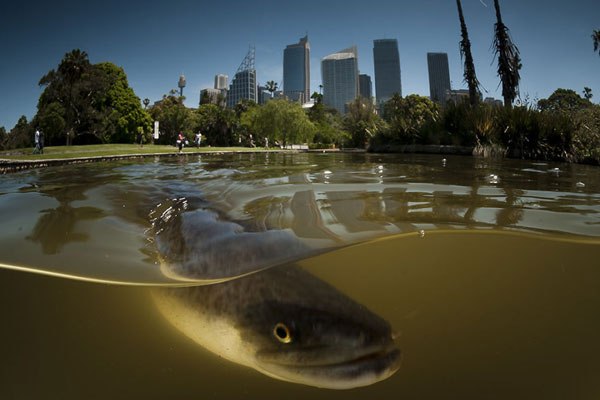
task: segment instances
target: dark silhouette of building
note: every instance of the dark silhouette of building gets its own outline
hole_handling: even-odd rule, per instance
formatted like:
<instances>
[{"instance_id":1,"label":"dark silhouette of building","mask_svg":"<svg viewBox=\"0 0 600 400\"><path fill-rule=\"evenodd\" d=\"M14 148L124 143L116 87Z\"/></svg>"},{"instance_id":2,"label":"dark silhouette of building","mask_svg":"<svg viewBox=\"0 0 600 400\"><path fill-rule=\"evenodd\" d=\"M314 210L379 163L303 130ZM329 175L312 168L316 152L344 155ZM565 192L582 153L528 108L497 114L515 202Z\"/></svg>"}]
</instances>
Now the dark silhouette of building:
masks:
<instances>
[{"instance_id":1,"label":"dark silhouette of building","mask_svg":"<svg viewBox=\"0 0 600 400\"><path fill-rule=\"evenodd\" d=\"M444 106L446 103L446 93L451 90L449 69L448 62L448 57L447 53L427 53L430 91L430 99Z\"/></svg>"},{"instance_id":2,"label":"dark silhouette of building","mask_svg":"<svg viewBox=\"0 0 600 400\"><path fill-rule=\"evenodd\" d=\"M399 57L398 44L396 39L379 39L374 41L373 53L374 57L375 82L377 103L383 103L389 100L396 93L402 96L401 76L400 61Z\"/></svg>"},{"instance_id":3,"label":"dark silhouette of building","mask_svg":"<svg viewBox=\"0 0 600 400\"><path fill-rule=\"evenodd\" d=\"M369 75L365 74L360 74L359 77L359 91L361 96L366 99L371 99L372 95L372 83L371 78Z\"/></svg>"}]
</instances>

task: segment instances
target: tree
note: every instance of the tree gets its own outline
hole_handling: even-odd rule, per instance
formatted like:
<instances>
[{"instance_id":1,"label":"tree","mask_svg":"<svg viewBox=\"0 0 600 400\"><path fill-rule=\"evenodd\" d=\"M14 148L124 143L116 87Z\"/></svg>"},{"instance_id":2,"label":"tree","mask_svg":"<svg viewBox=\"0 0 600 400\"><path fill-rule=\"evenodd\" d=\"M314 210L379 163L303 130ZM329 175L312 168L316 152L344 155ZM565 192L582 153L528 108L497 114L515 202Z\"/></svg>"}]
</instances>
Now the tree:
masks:
<instances>
[{"instance_id":1,"label":"tree","mask_svg":"<svg viewBox=\"0 0 600 400\"><path fill-rule=\"evenodd\" d=\"M126 74L123 69L110 62L104 62L94 66L104 73L102 78L106 83L106 89L100 101L95 106L110 122L109 126L104 122L104 128L102 133L99 132L95 135L101 137L103 142L111 142L129 143L137 141L138 128L142 128L142 132L150 132L152 123L150 116L140 105L140 100L135 94L132 88L129 87Z\"/></svg>"},{"instance_id":2,"label":"tree","mask_svg":"<svg viewBox=\"0 0 600 400\"><path fill-rule=\"evenodd\" d=\"M88 61L86 53L76 49L66 54L56 70L52 70L40 79L39 85L45 88L38 101L38 111L34 119L46 133L47 143L51 145L62 143L70 144L75 140L83 143L90 142L134 142L139 126L145 131L150 131L151 123L148 113L141 107L140 101L128 84L126 75L123 69L109 62L92 65Z\"/></svg>"},{"instance_id":3,"label":"tree","mask_svg":"<svg viewBox=\"0 0 600 400\"><path fill-rule=\"evenodd\" d=\"M205 135L207 141L210 145L225 146L231 146L236 144L235 136L236 120L234 112L232 110L213 104L202 104L194 113L196 116L195 125L195 132L200 131Z\"/></svg>"},{"instance_id":4,"label":"tree","mask_svg":"<svg viewBox=\"0 0 600 400\"><path fill-rule=\"evenodd\" d=\"M344 127L351 137L353 146L361 148L367 147L371 139L384 127L384 123L377 114L376 109L372 101L359 97L348 104L348 111L344 119ZM397 93L393 96L399 96Z\"/></svg>"},{"instance_id":5,"label":"tree","mask_svg":"<svg viewBox=\"0 0 600 400\"><path fill-rule=\"evenodd\" d=\"M7 149L30 147L32 147L34 143L34 130L30 123L28 123L27 119L23 114L19 119L15 126L11 130L7 137L7 141L5 147Z\"/></svg>"},{"instance_id":6,"label":"tree","mask_svg":"<svg viewBox=\"0 0 600 400\"><path fill-rule=\"evenodd\" d=\"M270 101L261 107L252 107L242 114L241 119L241 123L253 132L269 139L272 143L276 140L281 141L284 147L289 143L296 143L310 141L314 135L315 127L300 104L283 99Z\"/></svg>"},{"instance_id":7,"label":"tree","mask_svg":"<svg viewBox=\"0 0 600 400\"><path fill-rule=\"evenodd\" d=\"M513 43L509 33L509 29L505 26L502 20L498 0L494 0L497 19L495 26L495 31L494 40L492 45L495 55L498 59L498 74L501 80L502 86L502 91L505 106L512 107L512 104L518 93L520 76L519 71L522 66L519 51L516 45Z\"/></svg>"},{"instance_id":8,"label":"tree","mask_svg":"<svg viewBox=\"0 0 600 400\"><path fill-rule=\"evenodd\" d=\"M5 127L1 125L0 130L0 149L6 149L6 145L8 140L8 134Z\"/></svg>"},{"instance_id":9,"label":"tree","mask_svg":"<svg viewBox=\"0 0 600 400\"><path fill-rule=\"evenodd\" d=\"M581 98L574 90L568 89L562 89L558 88L548 99L542 99L538 101L538 109L543 112L564 113L570 113L592 106L592 103L586 98Z\"/></svg>"},{"instance_id":10,"label":"tree","mask_svg":"<svg viewBox=\"0 0 600 400\"><path fill-rule=\"evenodd\" d=\"M200 106L208 104L211 104L211 100L210 96L207 91L203 91L200 97L200 103L199 101Z\"/></svg>"},{"instance_id":11,"label":"tree","mask_svg":"<svg viewBox=\"0 0 600 400\"><path fill-rule=\"evenodd\" d=\"M250 99L242 98L234 107L234 113L235 111L236 118L240 119L242 114L252 108L257 107L258 107L258 105L255 101Z\"/></svg>"},{"instance_id":12,"label":"tree","mask_svg":"<svg viewBox=\"0 0 600 400\"><path fill-rule=\"evenodd\" d=\"M153 120L159 121L161 135L159 138L159 144L175 144L179 132L183 132L188 139L192 138L195 127L197 123L191 111L183 105L183 97L177 95L180 93L176 90L168 96L163 94L163 99L157 104L150 108L150 114Z\"/></svg>"},{"instance_id":13,"label":"tree","mask_svg":"<svg viewBox=\"0 0 600 400\"><path fill-rule=\"evenodd\" d=\"M265 86L268 92L269 91L271 93L271 97L273 97L274 92L278 89L278 85L275 81L271 80L266 82L266 86Z\"/></svg>"},{"instance_id":14,"label":"tree","mask_svg":"<svg viewBox=\"0 0 600 400\"><path fill-rule=\"evenodd\" d=\"M307 114L309 119L315 126L315 134L313 139L315 143L334 144L340 147L345 145L349 135L344 130L342 116L337 109L325 106L322 101L323 96L317 92L314 92L311 98L314 99L314 103L312 107L308 109Z\"/></svg>"},{"instance_id":15,"label":"tree","mask_svg":"<svg viewBox=\"0 0 600 400\"><path fill-rule=\"evenodd\" d=\"M468 83L469 91L469 99L472 106L476 105L479 99L479 91L480 83L477 79L472 55L471 50L471 46L465 21L460 0L457 0L457 5L461 27L461 33L462 39L460 42L460 48L461 58L464 59L464 82Z\"/></svg>"},{"instance_id":16,"label":"tree","mask_svg":"<svg viewBox=\"0 0 600 400\"><path fill-rule=\"evenodd\" d=\"M311 96L311 99L313 99L315 104L322 104L323 100L323 95L315 91Z\"/></svg>"},{"instance_id":17,"label":"tree","mask_svg":"<svg viewBox=\"0 0 600 400\"><path fill-rule=\"evenodd\" d=\"M65 110L60 102L55 101L40 109L36 115L40 127L44 132L44 137L45 145L60 145L64 143L66 126L65 115Z\"/></svg>"},{"instance_id":18,"label":"tree","mask_svg":"<svg viewBox=\"0 0 600 400\"><path fill-rule=\"evenodd\" d=\"M67 130L66 135L66 144L70 145L74 137L82 131L84 123L83 115L89 115L89 109L91 106L93 90L91 86L84 83L83 77L89 74L91 65L89 62L87 53L78 49L74 49L63 58L56 71L54 69L49 72L40 79L39 85L45 87L38 103L38 112L45 106L55 102L60 104L64 112L65 129Z\"/></svg>"},{"instance_id":19,"label":"tree","mask_svg":"<svg viewBox=\"0 0 600 400\"><path fill-rule=\"evenodd\" d=\"M591 101L592 96L593 98L592 89L588 87L584 87L584 92L583 90L584 97L586 100Z\"/></svg>"},{"instance_id":20,"label":"tree","mask_svg":"<svg viewBox=\"0 0 600 400\"><path fill-rule=\"evenodd\" d=\"M591 37L592 37L594 46L594 52L598 51L600 56L600 30L594 30Z\"/></svg>"},{"instance_id":21,"label":"tree","mask_svg":"<svg viewBox=\"0 0 600 400\"><path fill-rule=\"evenodd\" d=\"M389 101L384 104L383 111L383 118L390 126L390 133L398 140L405 143L414 143L418 138L423 128L430 122L436 122L439 118L439 106L428 98L414 94L407 96L404 98L395 93Z\"/></svg>"}]
</instances>

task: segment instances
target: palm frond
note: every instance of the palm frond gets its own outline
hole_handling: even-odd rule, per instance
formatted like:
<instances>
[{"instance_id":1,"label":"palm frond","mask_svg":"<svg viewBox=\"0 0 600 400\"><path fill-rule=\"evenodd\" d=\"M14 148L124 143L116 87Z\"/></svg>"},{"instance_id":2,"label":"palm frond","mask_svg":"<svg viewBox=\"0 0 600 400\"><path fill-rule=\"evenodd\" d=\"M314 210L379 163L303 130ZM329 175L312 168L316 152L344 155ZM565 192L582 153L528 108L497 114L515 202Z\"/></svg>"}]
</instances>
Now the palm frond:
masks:
<instances>
[{"instance_id":1,"label":"palm frond","mask_svg":"<svg viewBox=\"0 0 600 400\"><path fill-rule=\"evenodd\" d=\"M471 104L475 105L478 99L478 95L481 85L477 78L472 55L471 50L471 44L468 35L468 33L461 6L460 0L457 0L457 5L461 27L461 33L462 39L459 43L461 58L461 60L464 59L464 82L469 86L469 95Z\"/></svg>"},{"instance_id":2,"label":"palm frond","mask_svg":"<svg viewBox=\"0 0 600 400\"><path fill-rule=\"evenodd\" d=\"M495 0L495 4L497 17L497 22L495 25L495 32L494 39L492 46L495 56L498 60L498 74L501 79L503 96L505 100L505 105L510 106L518 94L518 89L520 78L519 70L522 66L519 50L512 40L508 29L502 21L499 7L498 0Z\"/></svg>"}]
</instances>

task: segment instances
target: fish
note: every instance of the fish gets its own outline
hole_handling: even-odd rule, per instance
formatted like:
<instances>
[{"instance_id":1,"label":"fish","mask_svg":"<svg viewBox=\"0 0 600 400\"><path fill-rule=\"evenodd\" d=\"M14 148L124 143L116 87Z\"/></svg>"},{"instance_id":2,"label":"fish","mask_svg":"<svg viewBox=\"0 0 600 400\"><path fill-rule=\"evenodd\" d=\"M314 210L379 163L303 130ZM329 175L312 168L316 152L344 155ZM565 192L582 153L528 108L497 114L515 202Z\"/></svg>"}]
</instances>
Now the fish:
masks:
<instances>
[{"instance_id":1,"label":"fish","mask_svg":"<svg viewBox=\"0 0 600 400\"><path fill-rule=\"evenodd\" d=\"M280 230L246 232L242 226L205 207L191 209L184 199L174 199L158 207L152 215L154 239L161 261L161 270L170 276L194 280L195 284L185 287L159 287L152 289L152 296L157 307L169 323L195 342L216 355L279 380L328 389L349 389L372 384L392 376L400 367L400 351L388 322L327 283L302 268L297 261L314 253L295 236Z\"/></svg>"},{"instance_id":2,"label":"fish","mask_svg":"<svg viewBox=\"0 0 600 400\"><path fill-rule=\"evenodd\" d=\"M389 323L365 307L295 264L287 264L217 284L191 287L157 288L153 291L153 298L162 315L177 329L198 344L213 353L232 362L249 367L275 379L327 389L350 389L373 384L391 377L400 367L401 354Z\"/></svg>"},{"instance_id":3,"label":"fish","mask_svg":"<svg viewBox=\"0 0 600 400\"><path fill-rule=\"evenodd\" d=\"M227 220L227 216L205 205L201 207L191 207L185 197L165 200L150 212L151 227L151 238L157 251L162 273L170 279L208 284L212 284L252 273L273 266L295 261L327 251L327 249L313 249L290 233L282 230L248 231L239 223Z\"/></svg>"}]
</instances>

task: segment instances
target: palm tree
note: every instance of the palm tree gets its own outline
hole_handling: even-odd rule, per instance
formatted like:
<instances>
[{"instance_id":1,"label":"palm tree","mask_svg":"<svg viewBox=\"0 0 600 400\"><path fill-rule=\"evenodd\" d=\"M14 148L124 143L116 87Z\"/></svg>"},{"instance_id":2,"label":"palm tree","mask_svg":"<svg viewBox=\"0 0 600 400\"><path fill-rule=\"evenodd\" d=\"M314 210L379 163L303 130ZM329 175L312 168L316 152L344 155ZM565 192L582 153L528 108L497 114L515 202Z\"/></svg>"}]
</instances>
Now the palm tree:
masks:
<instances>
[{"instance_id":1,"label":"palm tree","mask_svg":"<svg viewBox=\"0 0 600 400\"><path fill-rule=\"evenodd\" d=\"M273 97L274 92L278 89L278 85L275 81L271 80L272 81L267 81L265 86L267 91L268 91L271 93L271 97Z\"/></svg>"},{"instance_id":2,"label":"palm tree","mask_svg":"<svg viewBox=\"0 0 600 400\"><path fill-rule=\"evenodd\" d=\"M471 50L471 46L466 25L464 19L462 8L460 0L457 0L457 5L461 27L461 33L462 39L460 42L460 48L461 58L464 58L464 81L468 84L469 90L469 97L471 105L476 105L479 98L479 89L480 83L477 79L472 55Z\"/></svg>"},{"instance_id":3,"label":"palm tree","mask_svg":"<svg viewBox=\"0 0 600 400\"><path fill-rule=\"evenodd\" d=\"M77 85L82 75L91 68L87 53L79 49L75 49L67 53L59 65L57 71L57 73L65 86L66 90L65 109L66 107L66 123L67 127L66 144L67 146L71 145L73 139L81 123L81 111L79 102L79 98L76 93L78 89ZM41 82L46 78L42 78Z\"/></svg>"},{"instance_id":4,"label":"palm tree","mask_svg":"<svg viewBox=\"0 0 600 400\"><path fill-rule=\"evenodd\" d=\"M519 71L522 66L519 51L516 45L513 43L509 33L509 29L505 26L502 20L498 0L494 0L497 19L495 26L495 34L492 46L494 50L495 55L498 59L498 71L502 84L502 92L504 99L505 106L511 107L514 100L518 93L518 89L520 77Z\"/></svg>"},{"instance_id":5,"label":"palm tree","mask_svg":"<svg viewBox=\"0 0 600 400\"><path fill-rule=\"evenodd\" d=\"M600 54L599 48L600 50L600 30L594 30L591 36L593 40L594 46L594 52L599 51L599 52L599 56Z\"/></svg>"}]
</instances>

